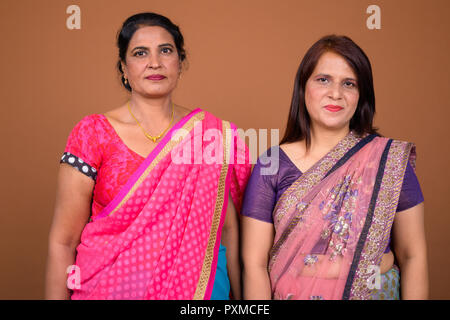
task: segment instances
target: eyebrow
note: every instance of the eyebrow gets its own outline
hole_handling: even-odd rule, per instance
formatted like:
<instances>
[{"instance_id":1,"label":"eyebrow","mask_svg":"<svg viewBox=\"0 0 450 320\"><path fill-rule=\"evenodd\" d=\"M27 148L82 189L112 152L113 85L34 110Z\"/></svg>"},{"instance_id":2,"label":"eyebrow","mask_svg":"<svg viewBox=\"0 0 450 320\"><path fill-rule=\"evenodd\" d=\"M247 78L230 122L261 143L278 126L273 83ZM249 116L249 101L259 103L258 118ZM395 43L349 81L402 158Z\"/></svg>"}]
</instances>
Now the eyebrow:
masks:
<instances>
[{"instance_id":1,"label":"eyebrow","mask_svg":"<svg viewBox=\"0 0 450 320\"><path fill-rule=\"evenodd\" d=\"M320 74L315 75L315 77L317 77L321 76L325 77L334 78L331 75L327 74L320 73ZM349 80L357 82L357 79L355 79L350 77L348 77L343 80Z\"/></svg>"},{"instance_id":2,"label":"eyebrow","mask_svg":"<svg viewBox=\"0 0 450 320\"><path fill-rule=\"evenodd\" d=\"M133 47L132 52L139 49L142 50L149 50L149 48L144 46L139 46L134 48ZM170 46L170 47L174 48L174 46L172 44L168 43L165 43L158 45L159 48L164 47Z\"/></svg>"}]
</instances>

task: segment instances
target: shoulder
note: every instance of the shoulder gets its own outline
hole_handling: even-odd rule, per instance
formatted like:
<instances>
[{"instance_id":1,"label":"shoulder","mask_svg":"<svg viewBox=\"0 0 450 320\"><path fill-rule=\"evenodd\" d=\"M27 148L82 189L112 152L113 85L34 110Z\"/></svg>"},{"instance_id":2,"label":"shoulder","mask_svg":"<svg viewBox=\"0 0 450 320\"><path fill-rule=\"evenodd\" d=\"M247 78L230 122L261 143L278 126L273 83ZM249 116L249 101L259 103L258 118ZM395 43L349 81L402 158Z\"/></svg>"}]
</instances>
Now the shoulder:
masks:
<instances>
[{"instance_id":1,"label":"shoulder","mask_svg":"<svg viewBox=\"0 0 450 320\"><path fill-rule=\"evenodd\" d=\"M291 158L295 158L299 155L304 155L306 151L306 147L304 141L296 141L294 142L284 143L280 145L280 149L284 152L284 154Z\"/></svg>"},{"instance_id":2,"label":"shoulder","mask_svg":"<svg viewBox=\"0 0 450 320\"><path fill-rule=\"evenodd\" d=\"M267 161L264 161L265 159L273 157L279 158L280 156L280 149L281 149L279 145L276 145L269 148L258 157L258 162L259 162L263 164Z\"/></svg>"},{"instance_id":3,"label":"shoulder","mask_svg":"<svg viewBox=\"0 0 450 320\"><path fill-rule=\"evenodd\" d=\"M297 151L305 148L305 144L304 141L296 141L292 142L286 142L280 145L280 148L284 150L282 151Z\"/></svg>"},{"instance_id":4,"label":"shoulder","mask_svg":"<svg viewBox=\"0 0 450 320\"><path fill-rule=\"evenodd\" d=\"M236 130L237 126L232 122L225 119L219 117L210 112L203 109L198 108L200 114L201 112L204 124L204 127L209 128L213 128L221 130L231 129L232 130Z\"/></svg>"},{"instance_id":5,"label":"shoulder","mask_svg":"<svg viewBox=\"0 0 450 320\"><path fill-rule=\"evenodd\" d=\"M208 111L201 108L199 108L195 109L200 111L198 112L203 114L205 119L209 120L213 120L218 122L222 122L223 120L223 119Z\"/></svg>"},{"instance_id":6,"label":"shoulder","mask_svg":"<svg viewBox=\"0 0 450 320\"><path fill-rule=\"evenodd\" d=\"M389 143L389 157L401 163L405 164L405 166L400 166L403 168L408 168L415 170L416 164L416 146L414 142L411 142L392 138L386 137L381 137L379 136L375 138L385 143L386 143L386 147Z\"/></svg>"},{"instance_id":7,"label":"shoulder","mask_svg":"<svg viewBox=\"0 0 450 320\"><path fill-rule=\"evenodd\" d=\"M100 125L103 125L105 118L103 115L99 114L92 114L84 117L79 121L75 125L72 130L71 135L81 135L83 136L96 134Z\"/></svg>"},{"instance_id":8,"label":"shoulder","mask_svg":"<svg viewBox=\"0 0 450 320\"><path fill-rule=\"evenodd\" d=\"M129 112L126 106L126 105L113 109L108 111L103 114L104 119L107 119L110 123L119 125L121 124L125 124L131 122L131 120L129 116Z\"/></svg>"},{"instance_id":9,"label":"shoulder","mask_svg":"<svg viewBox=\"0 0 450 320\"><path fill-rule=\"evenodd\" d=\"M94 114L83 117L75 126L68 137L64 153L70 156L75 156L80 160L79 163L86 163L93 167L98 168L101 161L101 148L100 148L102 139L99 135L98 125L102 120L102 115L97 114ZM73 164L73 159L68 158L69 164Z\"/></svg>"},{"instance_id":10,"label":"shoulder","mask_svg":"<svg viewBox=\"0 0 450 320\"><path fill-rule=\"evenodd\" d=\"M277 145L271 147L261 154L258 158L253 170L257 174L261 175L264 180L268 180L272 183L277 180L279 172L280 163L283 159L282 152L280 152L280 147Z\"/></svg>"},{"instance_id":11,"label":"shoulder","mask_svg":"<svg viewBox=\"0 0 450 320\"><path fill-rule=\"evenodd\" d=\"M73 128L68 137L66 148L94 148L98 147L106 142L111 140L111 136L113 133L111 129L111 126L105 116L101 114L92 114L82 118Z\"/></svg>"},{"instance_id":12,"label":"shoulder","mask_svg":"<svg viewBox=\"0 0 450 320\"><path fill-rule=\"evenodd\" d=\"M188 115L195 110L190 109L180 105L176 105L176 110L180 118L182 118ZM200 108L199 110L201 110Z\"/></svg>"},{"instance_id":13,"label":"shoulder","mask_svg":"<svg viewBox=\"0 0 450 320\"><path fill-rule=\"evenodd\" d=\"M83 117L77 124L77 126L88 126L93 125L101 121L104 116L100 114L93 114Z\"/></svg>"},{"instance_id":14,"label":"shoulder","mask_svg":"<svg viewBox=\"0 0 450 320\"><path fill-rule=\"evenodd\" d=\"M406 153L408 154L415 155L416 150L416 146L414 142L407 141L393 138L385 137L378 137L378 139L380 139L384 141L386 141L386 143L390 143L390 149L393 150L398 150L398 152Z\"/></svg>"},{"instance_id":15,"label":"shoulder","mask_svg":"<svg viewBox=\"0 0 450 320\"><path fill-rule=\"evenodd\" d=\"M390 152L393 152L398 154L400 153L404 153L408 154L415 155L415 152L416 148L415 143L398 139L387 137L380 136L376 136L373 140L376 144L377 143L381 145L384 145L389 148Z\"/></svg>"},{"instance_id":16,"label":"shoulder","mask_svg":"<svg viewBox=\"0 0 450 320\"><path fill-rule=\"evenodd\" d=\"M386 142L385 143L391 142L391 144L404 145L414 145L414 143L413 142L405 141L405 140L388 137L377 135L376 135L374 139L376 141ZM369 136L366 136L362 138L365 138Z\"/></svg>"}]
</instances>

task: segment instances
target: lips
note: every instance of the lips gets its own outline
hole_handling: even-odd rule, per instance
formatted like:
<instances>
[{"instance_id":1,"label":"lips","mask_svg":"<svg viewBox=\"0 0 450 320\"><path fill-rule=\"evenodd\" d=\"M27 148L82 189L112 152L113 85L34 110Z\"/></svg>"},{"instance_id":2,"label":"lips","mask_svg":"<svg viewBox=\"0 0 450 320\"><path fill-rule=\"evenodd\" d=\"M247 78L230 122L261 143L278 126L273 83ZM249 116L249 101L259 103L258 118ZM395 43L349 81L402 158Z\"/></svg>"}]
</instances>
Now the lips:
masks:
<instances>
[{"instance_id":1,"label":"lips","mask_svg":"<svg viewBox=\"0 0 450 320\"><path fill-rule=\"evenodd\" d=\"M336 105L328 105L324 107L326 108L324 109L326 109L331 112L337 112L343 109L343 107Z\"/></svg>"},{"instance_id":2,"label":"lips","mask_svg":"<svg viewBox=\"0 0 450 320\"><path fill-rule=\"evenodd\" d=\"M166 77L162 75L158 74L154 74L156 75L151 75L146 77L146 79L155 81L159 81L165 79Z\"/></svg>"}]
</instances>

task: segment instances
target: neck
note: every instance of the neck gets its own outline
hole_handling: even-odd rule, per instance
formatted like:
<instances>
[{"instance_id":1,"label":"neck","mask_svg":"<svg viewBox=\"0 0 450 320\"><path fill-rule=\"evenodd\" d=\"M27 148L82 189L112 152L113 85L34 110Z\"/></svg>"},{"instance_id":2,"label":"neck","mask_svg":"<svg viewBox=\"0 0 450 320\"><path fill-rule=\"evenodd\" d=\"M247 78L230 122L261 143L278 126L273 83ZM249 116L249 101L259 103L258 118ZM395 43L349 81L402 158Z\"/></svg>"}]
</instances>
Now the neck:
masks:
<instances>
[{"instance_id":1,"label":"neck","mask_svg":"<svg viewBox=\"0 0 450 320\"><path fill-rule=\"evenodd\" d=\"M310 152L314 153L316 152L328 151L338 144L341 140L347 136L350 131L348 126L338 129L320 128L312 126L311 131L311 141Z\"/></svg>"},{"instance_id":2,"label":"neck","mask_svg":"<svg viewBox=\"0 0 450 320\"><path fill-rule=\"evenodd\" d=\"M171 94L160 98L151 99L140 96L136 94L132 94L130 98L130 106L133 113L141 123L147 127L157 127L163 126L170 120L172 112L172 105ZM134 121L133 119L130 120Z\"/></svg>"}]
</instances>

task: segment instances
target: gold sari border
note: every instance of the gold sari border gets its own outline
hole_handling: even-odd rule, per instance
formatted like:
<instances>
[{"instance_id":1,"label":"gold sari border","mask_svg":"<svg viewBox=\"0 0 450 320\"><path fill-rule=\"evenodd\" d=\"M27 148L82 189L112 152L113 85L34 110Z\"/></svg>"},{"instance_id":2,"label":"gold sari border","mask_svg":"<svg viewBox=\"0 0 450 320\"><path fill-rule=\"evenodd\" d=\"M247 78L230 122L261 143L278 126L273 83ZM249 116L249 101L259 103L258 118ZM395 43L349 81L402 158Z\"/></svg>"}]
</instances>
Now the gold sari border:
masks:
<instances>
[{"instance_id":1,"label":"gold sari border","mask_svg":"<svg viewBox=\"0 0 450 320\"><path fill-rule=\"evenodd\" d=\"M204 300L205 295L210 278L212 265L214 258L214 250L217 240L217 234L221 219L224 203L226 187L226 180L228 173L231 139L229 136L231 126L229 122L225 121L222 121L222 126L223 146L224 150L223 154L224 158L219 178L218 189L215 206L210 232L201 273L198 281L196 290L193 299L196 300Z\"/></svg>"},{"instance_id":2,"label":"gold sari border","mask_svg":"<svg viewBox=\"0 0 450 320\"><path fill-rule=\"evenodd\" d=\"M373 274L372 266L379 266L390 234L398 203L404 176L410 153L414 145L410 143L400 141L392 140L386 160L374 210L370 225L356 269L349 274L348 284L351 284L351 288L344 291L343 299L362 300L369 299L376 288L369 288L369 283Z\"/></svg>"}]
</instances>

